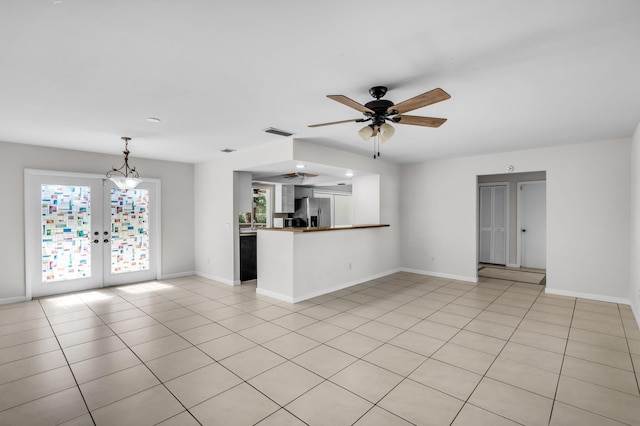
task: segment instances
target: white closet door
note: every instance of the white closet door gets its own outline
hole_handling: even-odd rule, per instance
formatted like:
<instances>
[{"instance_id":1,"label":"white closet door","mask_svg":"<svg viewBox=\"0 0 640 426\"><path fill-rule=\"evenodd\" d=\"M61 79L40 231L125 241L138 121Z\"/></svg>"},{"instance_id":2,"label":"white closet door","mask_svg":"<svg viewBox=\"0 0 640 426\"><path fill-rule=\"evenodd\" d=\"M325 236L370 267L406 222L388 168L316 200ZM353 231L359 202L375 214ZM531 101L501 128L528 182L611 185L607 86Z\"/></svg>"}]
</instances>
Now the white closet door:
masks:
<instances>
[{"instance_id":1,"label":"white closet door","mask_svg":"<svg viewBox=\"0 0 640 426\"><path fill-rule=\"evenodd\" d=\"M506 186L495 186L493 189L493 263L506 265Z\"/></svg>"},{"instance_id":2,"label":"white closet door","mask_svg":"<svg viewBox=\"0 0 640 426\"><path fill-rule=\"evenodd\" d=\"M520 222L521 262L522 267L546 269L546 182L542 181L540 182L524 182L520 184L518 211Z\"/></svg>"},{"instance_id":3,"label":"white closet door","mask_svg":"<svg viewBox=\"0 0 640 426\"><path fill-rule=\"evenodd\" d=\"M492 263L492 191L492 187L484 186L480 187L479 226L480 231L479 240L479 261L482 263Z\"/></svg>"},{"instance_id":4,"label":"white closet door","mask_svg":"<svg viewBox=\"0 0 640 426\"><path fill-rule=\"evenodd\" d=\"M506 240L507 218L507 189L506 185L497 185L495 186L480 186L479 227L479 261L483 263L488 263L506 265Z\"/></svg>"}]
</instances>

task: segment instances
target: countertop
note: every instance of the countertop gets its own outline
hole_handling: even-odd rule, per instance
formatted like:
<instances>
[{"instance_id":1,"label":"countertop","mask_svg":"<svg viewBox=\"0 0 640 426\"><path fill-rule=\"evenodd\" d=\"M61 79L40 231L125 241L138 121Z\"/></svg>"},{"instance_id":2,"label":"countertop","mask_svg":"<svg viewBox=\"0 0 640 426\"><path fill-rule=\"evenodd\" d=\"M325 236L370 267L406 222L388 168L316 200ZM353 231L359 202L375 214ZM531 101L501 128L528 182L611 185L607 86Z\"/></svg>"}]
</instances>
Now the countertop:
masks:
<instances>
[{"instance_id":1,"label":"countertop","mask_svg":"<svg viewBox=\"0 0 640 426\"><path fill-rule=\"evenodd\" d=\"M365 224L361 225L357 225L340 227L313 227L309 228L305 227L287 228L263 228L259 230L266 231L291 232L305 233L308 232L314 232L335 231L346 230L359 229L370 228L389 227L389 224Z\"/></svg>"}]
</instances>

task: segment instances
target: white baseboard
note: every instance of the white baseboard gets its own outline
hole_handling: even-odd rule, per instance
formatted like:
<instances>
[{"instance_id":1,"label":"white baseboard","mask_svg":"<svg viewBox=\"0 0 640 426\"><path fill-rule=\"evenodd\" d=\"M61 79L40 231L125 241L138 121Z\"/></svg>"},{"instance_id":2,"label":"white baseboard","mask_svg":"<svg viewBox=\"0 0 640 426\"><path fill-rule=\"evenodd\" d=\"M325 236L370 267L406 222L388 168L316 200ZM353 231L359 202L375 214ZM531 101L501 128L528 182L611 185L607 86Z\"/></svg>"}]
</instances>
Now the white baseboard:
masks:
<instances>
[{"instance_id":1,"label":"white baseboard","mask_svg":"<svg viewBox=\"0 0 640 426\"><path fill-rule=\"evenodd\" d=\"M630 298L623 298L587 293L570 291L566 290L555 289L546 287L545 289L545 293L556 295L574 297L598 301L614 303L626 305L631 305L633 309L633 307Z\"/></svg>"},{"instance_id":2,"label":"white baseboard","mask_svg":"<svg viewBox=\"0 0 640 426\"><path fill-rule=\"evenodd\" d=\"M27 301L26 297L24 296L18 296L16 297L4 298L0 299L0 305L16 303L24 302Z\"/></svg>"},{"instance_id":3,"label":"white baseboard","mask_svg":"<svg viewBox=\"0 0 640 426\"><path fill-rule=\"evenodd\" d=\"M413 273L441 278L451 279L461 281L471 282L475 283L479 282L478 277L473 277L456 275L436 272L430 271L413 269L409 268L399 268L400 271Z\"/></svg>"},{"instance_id":4,"label":"white baseboard","mask_svg":"<svg viewBox=\"0 0 640 426\"><path fill-rule=\"evenodd\" d=\"M516 263L507 263L506 267L513 268L520 268L520 264Z\"/></svg>"},{"instance_id":5,"label":"white baseboard","mask_svg":"<svg viewBox=\"0 0 640 426\"><path fill-rule=\"evenodd\" d=\"M394 269L360 278L356 280L344 283L333 287L327 288L309 293L300 296L292 297L278 293L262 289L259 286L259 280L256 292L258 294L284 301L290 303L296 303L326 294L341 290L346 288L379 278L401 271L398 269Z\"/></svg>"},{"instance_id":6,"label":"white baseboard","mask_svg":"<svg viewBox=\"0 0 640 426\"><path fill-rule=\"evenodd\" d=\"M159 276L158 280L163 280L181 278L189 276L197 275L195 271L186 271L188 272L183 272L171 274L167 274Z\"/></svg>"},{"instance_id":7,"label":"white baseboard","mask_svg":"<svg viewBox=\"0 0 640 426\"><path fill-rule=\"evenodd\" d=\"M631 303L631 309L637 324L640 329L640 312L638 311L633 303Z\"/></svg>"},{"instance_id":8,"label":"white baseboard","mask_svg":"<svg viewBox=\"0 0 640 426\"><path fill-rule=\"evenodd\" d=\"M256 293L260 295L268 297L286 302L291 303L295 303L293 298L277 293L257 287L256 289Z\"/></svg>"},{"instance_id":9,"label":"white baseboard","mask_svg":"<svg viewBox=\"0 0 640 426\"><path fill-rule=\"evenodd\" d=\"M240 281L238 280L230 280L201 272L196 271L195 274L197 276L209 279L218 282L228 285L233 286L240 285Z\"/></svg>"}]
</instances>

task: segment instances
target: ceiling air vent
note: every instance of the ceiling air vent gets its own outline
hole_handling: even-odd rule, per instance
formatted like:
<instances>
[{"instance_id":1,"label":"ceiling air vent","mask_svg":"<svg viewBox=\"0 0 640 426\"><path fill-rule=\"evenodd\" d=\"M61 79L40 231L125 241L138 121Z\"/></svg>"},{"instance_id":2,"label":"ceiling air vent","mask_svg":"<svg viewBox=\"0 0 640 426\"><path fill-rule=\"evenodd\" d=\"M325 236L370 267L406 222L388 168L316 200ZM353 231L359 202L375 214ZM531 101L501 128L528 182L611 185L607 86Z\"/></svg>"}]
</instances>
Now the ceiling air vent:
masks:
<instances>
[{"instance_id":1,"label":"ceiling air vent","mask_svg":"<svg viewBox=\"0 0 640 426\"><path fill-rule=\"evenodd\" d=\"M223 149L222 148L221 152L226 153L231 153L236 151L235 149L227 148Z\"/></svg>"},{"instance_id":2,"label":"ceiling air vent","mask_svg":"<svg viewBox=\"0 0 640 426\"><path fill-rule=\"evenodd\" d=\"M271 127L267 127L269 128L263 129L264 132L273 134L286 137L292 136L294 133L279 129Z\"/></svg>"}]
</instances>

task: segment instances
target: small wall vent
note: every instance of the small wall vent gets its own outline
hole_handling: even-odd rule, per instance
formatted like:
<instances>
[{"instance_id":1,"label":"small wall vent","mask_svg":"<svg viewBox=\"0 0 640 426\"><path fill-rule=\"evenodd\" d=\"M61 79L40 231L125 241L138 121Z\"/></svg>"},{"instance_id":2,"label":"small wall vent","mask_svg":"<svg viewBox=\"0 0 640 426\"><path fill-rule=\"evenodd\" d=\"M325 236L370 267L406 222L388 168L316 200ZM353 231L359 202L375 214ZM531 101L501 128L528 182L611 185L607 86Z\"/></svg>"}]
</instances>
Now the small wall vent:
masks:
<instances>
[{"instance_id":1,"label":"small wall vent","mask_svg":"<svg viewBox=\"0 0 640 426\"><path fill-rule=\"evenodd\" d=\"M221 152L226 153L231 153L236 151L235 149L227 148L223 149L222 148Z\"/></svg>"},{"instance_id":2,"label":"small wall vent","mask_svg":"<svg viewBox=\"0 0 640 426\"><path fill-rule=\"evenodd\" d=\"M264 132L273 134L286 137L292 136L294 133L279 129L271 127L270 127L263 129Z\"/></svg>"}]
</instances>

